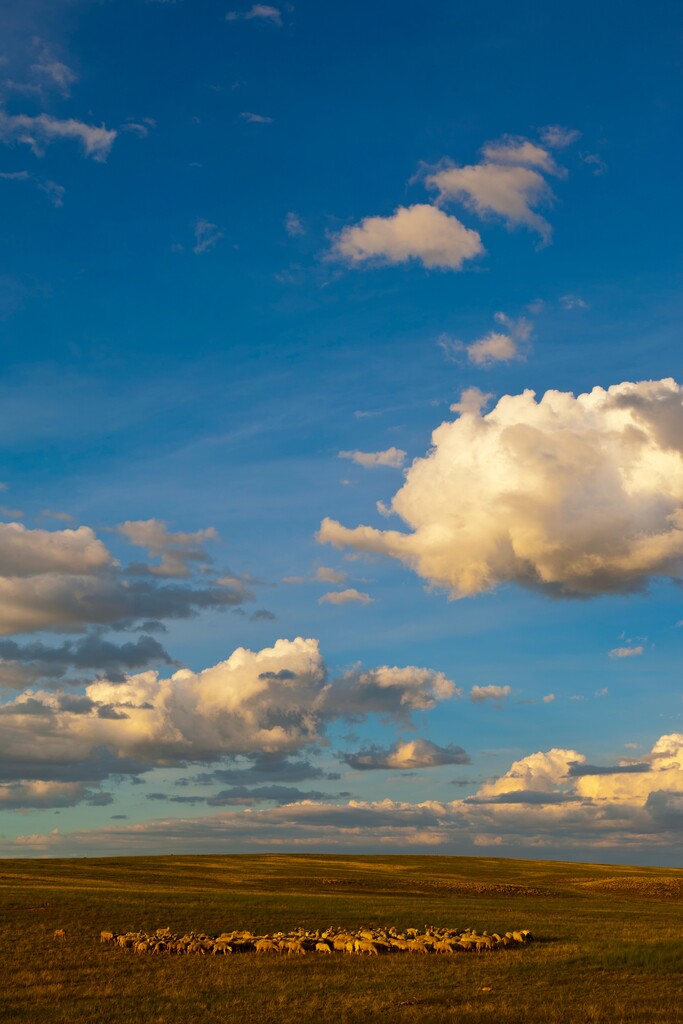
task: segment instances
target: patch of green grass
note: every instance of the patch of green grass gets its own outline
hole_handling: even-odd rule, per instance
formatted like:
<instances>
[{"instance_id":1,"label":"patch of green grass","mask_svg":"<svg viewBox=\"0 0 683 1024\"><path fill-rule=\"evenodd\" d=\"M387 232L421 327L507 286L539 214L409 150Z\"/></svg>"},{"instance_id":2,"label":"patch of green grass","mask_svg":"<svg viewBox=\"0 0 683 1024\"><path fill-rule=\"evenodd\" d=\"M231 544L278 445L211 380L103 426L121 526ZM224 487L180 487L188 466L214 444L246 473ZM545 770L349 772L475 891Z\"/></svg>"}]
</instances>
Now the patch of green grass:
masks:
<instances>
[{"instance_id":1,"label":"patch of green grass","mask_svg":"<svg viewBox=\"0 0 683 1024\"><path fill-rule=\"evenodd\" d=\"M479 1022L502 1024L607 1024L683 1022L683 947L680 941L683 871L487 858L299 856L271 855L14 861L0 861L0 1022L42 1024L182 1024L235 1021L271 1024L324 1020L328 1024ZM269 957L250 954L223 957L135 955L98 942L100 929L151 931L160 926L213 933L240 927L263 933L282 929L374 925L419 926L426 924L500 931L529 927L538 940L527 946L481 955L356 957L344 956ZM52 939L55 928L66 928L66 942Z\"/></svg>"}]
</instances>

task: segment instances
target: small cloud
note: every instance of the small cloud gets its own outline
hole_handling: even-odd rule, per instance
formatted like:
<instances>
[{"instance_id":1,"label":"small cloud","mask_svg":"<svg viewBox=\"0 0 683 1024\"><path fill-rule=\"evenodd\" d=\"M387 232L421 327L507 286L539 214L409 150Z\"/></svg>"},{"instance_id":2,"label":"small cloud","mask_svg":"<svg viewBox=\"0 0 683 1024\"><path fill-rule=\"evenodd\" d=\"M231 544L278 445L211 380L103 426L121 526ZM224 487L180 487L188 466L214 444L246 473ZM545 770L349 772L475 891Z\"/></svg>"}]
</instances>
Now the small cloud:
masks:
<instances>
[{"instance_id":1,"label":"small cloud","mask_svg":"<svg viewBox=\"0 0 683 1024\"><path fill-rule=\"evenodd\" d=\"M139 138L146 138L149 134L149 125L133 121L129 121L122 125L121 126L121 130L135 135Z\"/></svg>"},{"instance_id":2,"label":"small cloud","mask_svg":"<svg viewBox=\"0 0 683 1024\"><path fill-rule=\"evenodd\" d=\"M392 748L383 748L377 745L366 747L356 752L342 754L340 758L354 770L409 770L457 764L468 764L471 758L462 747L451 744L443 747L424 739L415 739L407 742L398 741Z\"/></svg>"},{"instance_id":3,"label":"small cloud","mask_svg":"<svg viewBox=\"0 0 683 1024\"><path fill-rule=\"evenodd\" d=\"M340 583L345 582L347 578L347 574L342 571L335 570L332 568L321 566L316 571L314 580L327 583Z\"/></svg>"},{"instance_id":4,"label":"small cloud","mask_svg":"<svg viewBox=\"0 0 683 1024\"><path fill-rule=\"evenodd\" d=\"M509 362L519 357L516 343L510 336L497 332L492 332L466 347L467 355L470 362L482 367L490 366L499 362Z\"/></svg>"},{"instance_id":5,"label":"small cloud","mask_svg":"<svg viewBox=\"0 0 683 1024\"><path fill-rule=\"evenodd\" d=\"M583 298L577 295L569 294L560 297L560 304L564 310L584 309L588 309L588 305Z\"/></svg>"},{"instance_id":6,"label":"small cloud","mask_svg":"<svg viewBox=\"0 0 683 1024\"><path fill-rule=\"evenodd\" d=\"M13 519L23 518L24 514L23 510L7 507L0 504L0 515L6 518Z\"/></svg>"},{"instance_id":7,"label":"small cloud","mask_svg":"<svg viewBox=\"0 0 683 1024\"><path fill-rule=\"evenodd\" d=\"M241 112L239 117L248 123L259 123L263 124L268 123L272 123L273 119L271 117L252 112Z\"/></svg>"},{"instance_id":8,"label":"small cloud","mask_svg":"<svg viewBox=\"0 0 683 1024\"><path fill-rule=\"evenodd\" d=\"M80 142L86 156L98 162L105 162L117 135L116 130L107 129L104 125L98 126L90 125L72 118L61 120L45 113L34 116L20 114L10 115L0 110L0 139L8 144L18 143L28 145L36 156L43 157L45 147L53 142L69 139Z\"/></svg>"},{"instance_id":9,"label":"small cloud","mask_svg":"<svg viewBox=\"0 0 683 1024\"><path fill-rule=\"evenodd\" d=\"M461 362L461 353L466 353L469 362L482 368L486 368L501 362L505 363L526 358L525 346L533 334L533 323L526 317L513 318L502 312L496 312L494 316L495 321L506 329L505 333L494 330L468 345L443 333L437 340L437 344L442 350L446 359L451 362Z\"/></svg>"},{"instance_id":10,"label":"small cloud","mask_svg":"<svg viewBox=\"0 0 683 1024\"><path fill-rule=\"evenodd\" d=\"M248 21L255 20L262 21L279 27L283 26L281 11L277 8L273 6L264 4L254 4L249 10L244 12L232 11L228 12L225 16L226 21L232 22L242 20Z\"/></svg>"},{"instance_id":11,"label":"small cloud","mask_svg":"<svg viewBox=\"0 0 683 1024\"><path fill-rule=\"evenodd\" d=\"M192 250L194 254L202 254L213 248L224 235L223 231L215 224L209 222L203 219L197 219L194 229L195 243Z\"/></svg>"},{"instance_id":12,"label":"small cloud","mask_svg":"<svg viewBox=\"0 0 683 1024\"><path fill-rule=\"evenodd\" d=\"M352 603L370 604L374 601L367 593L361 592L354 588L349 588L339 592L330 592L319 598L319 604L327 603L337 605Z\"/></svg>"},{"instance_id":13,"label":"small cloud","mask_svg":"<svg viewBox=\"0 0 683 1024\"><path fill-rule=\"evenodd\" d=\"M26 171L20 171L16 172L0 172L0 180L19 182L28 182L34 184L38 189L46 194L55 207L59 207L63 206L63 199L66 189L55 182L48 179L43 179L31 174Z\"/></svg>"},{"instance_id":14,"label":"small cloud","mask_svg":"<svg viewBox=\"0 0 683 1024\"><path fill-rule=\"evenodd\" d=\"M470 699L475 702L481 703L487 700L501 700L507 698L511 692L511 687L508 685L503 686L493 685L480 686L476 685L471 688L470 695Z\"/></svg>"},{"instance_id":15,"label":"small cloud","mask_svg":"<svg viewBox=\"0 0 683 1024\"><path fill-rule=\"evenodd\" d=\"M291 211L286 214L284 224L287 234L291 237L295 237L305 235L305 229L299 215L295 212Z\"/></svg>"},{"instance_id":16,"label":"small cloud","mask_svg":"<svg viewBox=\"0 0 683 1024\"><path fill-rule=\"evenodd\" d=\"M250 621L254 622L259 621L273 621L276 619L276 615L267 609L258 609L251 614Z\"/></svg>"},{"instance_id":17,"label":"small cloud","mask_svg":"<svg viewBox=\"0 0 683 1024\"><path fill-rule=\"evenodd\" d=\"M592 167L594 176L602 176L608 170L608 166L604 160L597 154L587 154L581 156L582 161L586 164Z\"/></svg>"},{"instance_id":18,"label":"small cloud","mask_svg":"<svg viewBox=\"0 0 683 1024\"><path fill-rule=\"evenodd\" d=\"M642 655L644 652L644 648L641 644L637 646L629 647L621 647L615 648L609 651L609 658L624 658L638 656Z\"/></svg>"},{"instance_id":19,"label":"small cloud","mask_svg":"<svg viewBox=\"0 0 683 1024\"><path fill-rule=\"evenodd\" d=\"M554 693L550 693L546 695L542 698L542 699L544 703L550 703L554 701L555 699L555 695Z\"/></svg>"},{"instance_id":20,"label":"small cloud","mask_svg":"<svg viewBox=\"0 0 683 1024\"><path fill-rule=\"evenodd\" d=\"M70 93L70 89L77 79L75 72L62 62L48 59L43 62L32 65L30 69L33 73L44 79L58 89L64 97L68 97Z\"/></svg>"},{"instance_id":21,"label":"small cloud","mask_svg":"<svg viewBox=\"0 0 683 1024\"><path fill-rule=\"evenodd\" d=\"M460 270L464 262L483 254L485 250L478 232L467 228L455 217L429 204L417 204L410 207L399 207L389 217L373 216L364 218L360 223L344 228L335 240L331 254L351 265L366 263L373 265L399 264L418 259L428 269Z\"/></svg>"},{"instance_id":22,"label":"small cloud","mask_svg":"<svg viewBox=\"0 0 683 1024\"><path fill-rule=\"evenodd\" d=\"M572 129L558 125L547 125L541 132L541 141L550 148L555 149L562 149L566 148L578 140L581 136L581 132L575 129Z\"/></svg>"},{"instance_id":23,"label":"small cloud","mask_svg":"<svg viewBox=\"0 0 683 1024\"><path fill-rule=\"evenodd\" d=\"M608 695L608 687L602 687L604 688L597 689L593 695L597 698L602 698Z\"/></svg>"},{"instance_id":24,"label":"small cloud","mask_svg":"<svg viewBox=\"0 0 683 1024\"><path fill-rule=\"evenodd\" d=\"M337 454L339 458L349 459L355 463L367 469L384 466L394 468L400 468L404 465L407 454L406 451L393 447L386 450L377 452L347 451L341 451Z\"/></svg>"},{"instance_id":25,"label":"small cloud","mask_svg":"<svg viewBox=\"0 0 683 1024\"><path fill-rule=\"evenodd\" d=\"M393 509L382 501L378 500L376 503L377 510L383 517L388 518L395 514Z\"/></svg>"}]
</instances>

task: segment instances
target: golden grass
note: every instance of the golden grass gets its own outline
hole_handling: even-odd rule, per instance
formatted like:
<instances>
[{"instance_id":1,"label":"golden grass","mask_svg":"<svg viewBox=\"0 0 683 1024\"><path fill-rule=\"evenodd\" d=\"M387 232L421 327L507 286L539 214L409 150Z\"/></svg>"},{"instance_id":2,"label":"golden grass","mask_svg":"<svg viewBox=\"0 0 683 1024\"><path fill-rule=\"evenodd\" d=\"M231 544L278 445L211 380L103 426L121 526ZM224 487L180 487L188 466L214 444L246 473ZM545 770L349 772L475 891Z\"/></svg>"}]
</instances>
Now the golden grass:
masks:
<instances>
[{"instance_id":1,"label":"golden grass","mask_svg":"<svg viewBox=\"0 0 683 1024\"><path fill-rule=\"evenodd\" d=\"M300 856L265 856L0 861L0 1020L5 1024L176 1024L320 1022L332 1024L479 1022L502 1024L602 1024L683 1022L683 871L483 858ZM214 934L242 927L255 933L336 927L353 929L372 924L505 931L528 927L537 941L495 954L418 957L271 957L248 954L225 957L138 956L99 943L100 931L150 931L166 925L175 932L200 931ZM66 940L52 938L58 928L66 929Z\"/></svg>"}]
</instances>

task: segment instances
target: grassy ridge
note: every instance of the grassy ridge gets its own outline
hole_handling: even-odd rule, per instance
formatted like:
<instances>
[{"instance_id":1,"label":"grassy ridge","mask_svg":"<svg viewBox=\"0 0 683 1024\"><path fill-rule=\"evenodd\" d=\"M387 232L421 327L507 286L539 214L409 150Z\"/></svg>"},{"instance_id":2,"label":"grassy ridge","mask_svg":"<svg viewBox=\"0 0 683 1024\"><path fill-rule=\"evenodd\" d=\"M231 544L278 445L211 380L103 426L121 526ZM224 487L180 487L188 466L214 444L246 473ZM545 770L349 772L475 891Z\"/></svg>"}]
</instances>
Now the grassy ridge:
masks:
<instances>
[{"instance_id":1,"label":"grassy ridge","mask_svg":"<svg viewBox=\"0 0 683 1024\"><path fill-rule=\"evenodd\" d=\"M0 1021L40 1024L184 1024L233 1020L261 1023L324 1019L325 1024L369 1024L377 1019L398 1022L579 1022L683 1022L683 871L490 858L301 856L267 855L20 861L0 861ZM504 931L528 927L539 940L526 947L479 955L364 958L350 956L286 958L246 955L221 958L136 956L98 943L100 929L152 931L159 926L212 933L244 927L260 933L299 927L358 926L375 924L422 927L426 924ZM51 938L56 928L67 929L64 943Z\"/></svg>"}]
</instances>

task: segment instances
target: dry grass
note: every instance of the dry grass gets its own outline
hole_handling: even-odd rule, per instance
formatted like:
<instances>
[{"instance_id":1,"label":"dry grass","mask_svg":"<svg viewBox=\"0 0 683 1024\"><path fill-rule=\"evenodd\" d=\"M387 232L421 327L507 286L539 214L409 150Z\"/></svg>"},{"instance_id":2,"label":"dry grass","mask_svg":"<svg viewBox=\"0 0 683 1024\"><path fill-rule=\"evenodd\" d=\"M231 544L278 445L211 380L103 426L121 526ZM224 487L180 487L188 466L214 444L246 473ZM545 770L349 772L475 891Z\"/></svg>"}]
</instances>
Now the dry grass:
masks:
<instances>
[{"instance_id":1,"label":"dry grass","mask_svg":"<svg viewBox=\"0 0 683 1024\"><path fill-rule=\"evenodd\" d=\"M602 1024L683 1022L682 871L504 860L492 858L283 856L241 857L186 857L0 862L0 1022L42 1024L186 1024L234 1021L270 1024L323 1020L328 1024L479 1022L502 1024ZM125 931L169 926L172 930L218 932L240 927L260 933L298 928L375 925L460 927L502 932L527 926L539 940L526 947L492 954L427 957L261 957L251 954L223 957L136 956L99 943L99 930ZM52 939L56 928L66 928L66 941Z\"/></svg>"}]
</instances>

